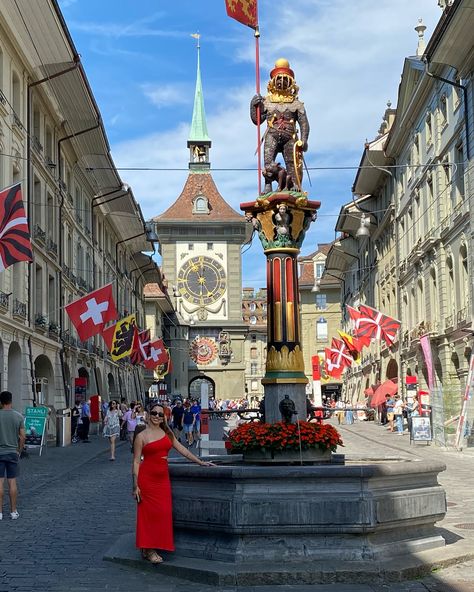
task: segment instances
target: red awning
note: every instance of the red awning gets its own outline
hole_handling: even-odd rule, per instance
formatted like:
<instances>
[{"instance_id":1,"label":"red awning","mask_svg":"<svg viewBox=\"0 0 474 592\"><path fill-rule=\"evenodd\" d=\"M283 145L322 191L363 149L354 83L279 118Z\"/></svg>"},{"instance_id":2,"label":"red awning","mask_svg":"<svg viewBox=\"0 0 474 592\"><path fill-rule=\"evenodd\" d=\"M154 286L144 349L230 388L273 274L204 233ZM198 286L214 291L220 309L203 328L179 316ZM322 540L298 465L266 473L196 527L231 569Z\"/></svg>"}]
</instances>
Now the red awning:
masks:
<instances>
[{"instance_id":1,"label":"red awning","mask_svg":"<svg viewBox=\"0 0 474 592\"><path fill-rule=\"evenodd\" d=\"M398 389L398 385L395 381L398 379L392 379L386 381L379 386L372 397L371 402L371 407L376 407L382 404L385 400L387 394L391 396L397 393Z\"/></svg>"},{"instance_id":2,"label":"red awning","mask_svg":"<svg viewBox=\"0 0 474 592\"><path fill-rule=\"evenodd\" d=\"M374 393L374 389L371 387L369 387L364 390L364 394L368 396L372 396Z\"/></svg>"}]
</instances>

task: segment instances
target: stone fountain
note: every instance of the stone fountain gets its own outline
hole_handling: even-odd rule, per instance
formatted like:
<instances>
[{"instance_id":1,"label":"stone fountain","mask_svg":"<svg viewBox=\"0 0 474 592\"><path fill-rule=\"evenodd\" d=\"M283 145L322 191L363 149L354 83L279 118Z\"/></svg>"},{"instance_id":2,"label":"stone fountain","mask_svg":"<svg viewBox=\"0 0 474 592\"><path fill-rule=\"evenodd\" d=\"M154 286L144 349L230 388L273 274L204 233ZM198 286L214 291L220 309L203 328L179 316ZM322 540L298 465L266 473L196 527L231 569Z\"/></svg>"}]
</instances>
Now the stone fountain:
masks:
<instances>
[{"instance_id":1,"label":"stone fountain","mask_svg":"<svg viewBox=\"0 0 474 592\"><path fill-rule=\"evenodd\" d=\"M340 581L359 582L400 578L400 564L406 565L411 555L443 547L445 541L434 526L446 513L445 493L436 479L445 466L438 462L368 462L349 465L329 462L311 465L256 465L244 462L240 456L221 457L219 467L204 468L182 462L169 462L172 480L176 552L159 567L160 571L210 584L231 585L273 585L322 583ZM241 206L261 242L267 259L268 339L265 384L265 414L267 423L281 421L280 404L287 394L301 420L306 418L305 372L301 348L297 259L305 235L321 203L309 200L302 188L303 153L307 146L309 127L303 105L299 100L293 72L286 60L279 60L272 71L267 97L254 97L251 106L251 118L257 123L256 111L260 109L260 120L269 123L265 138L265 193ZM140 560L131 535L109 551L107 558L131 562ZM278 150L283 153L286 169L274 162ZM272 182L279 183L274 192Z\"/></svg>"}]
</instances>

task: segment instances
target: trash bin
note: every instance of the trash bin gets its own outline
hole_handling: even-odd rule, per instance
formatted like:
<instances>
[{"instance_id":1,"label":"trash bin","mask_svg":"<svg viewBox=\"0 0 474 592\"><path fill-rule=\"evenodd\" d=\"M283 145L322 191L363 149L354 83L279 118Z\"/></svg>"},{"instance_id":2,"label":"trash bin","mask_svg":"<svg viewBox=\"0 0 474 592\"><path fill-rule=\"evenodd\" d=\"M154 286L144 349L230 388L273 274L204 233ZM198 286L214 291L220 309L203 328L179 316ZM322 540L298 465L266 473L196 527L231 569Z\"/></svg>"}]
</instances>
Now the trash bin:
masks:
<instances>
[{"instance_id":1,"label":"trash bin","mask_svg":"<svg viewBox=\"0 0 474 592\"><path fill-rule=\"evenodd\" d=\"M67 446L71 444L71 409L68 408L56 411L56 425L57 429L56 431L57 437L57 446L62 447Z\"/></svg>"}]
</instances>

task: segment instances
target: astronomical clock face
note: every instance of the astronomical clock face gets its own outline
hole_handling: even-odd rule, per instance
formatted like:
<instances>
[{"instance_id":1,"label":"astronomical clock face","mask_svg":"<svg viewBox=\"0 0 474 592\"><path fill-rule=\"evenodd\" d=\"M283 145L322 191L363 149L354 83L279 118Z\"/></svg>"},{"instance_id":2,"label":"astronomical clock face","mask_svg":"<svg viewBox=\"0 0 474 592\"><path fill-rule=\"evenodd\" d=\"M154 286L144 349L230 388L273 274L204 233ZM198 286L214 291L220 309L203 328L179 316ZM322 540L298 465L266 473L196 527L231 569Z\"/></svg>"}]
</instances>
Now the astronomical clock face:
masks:
<instances>
[{"instance_id":1,"label":"astronomical clock face","mask_svg":"<svg viewBox=\"0 0 474 592\"><path fill-rule=\"evenodd\" d=\"M213 361L217 357L218 353L217 345L213 339L206 337L196 337L192 342L190 346L190 356L196 364L206 365Z\"/></svg>"},{"instance_id":2,"label":"astronomical clock face","mask_svg":"<svg viewBox=\"0 0 474 592\"><path fill-rule=\"evenodd\" d=\"M200 256L189 259L180 269L178 275L178 289L181 296L187 301L196 305L210 305L216 302L224 295L226 287L226 275L224 269L220 263L214 259L206 256Z\"/></svg>"}]
</instances>

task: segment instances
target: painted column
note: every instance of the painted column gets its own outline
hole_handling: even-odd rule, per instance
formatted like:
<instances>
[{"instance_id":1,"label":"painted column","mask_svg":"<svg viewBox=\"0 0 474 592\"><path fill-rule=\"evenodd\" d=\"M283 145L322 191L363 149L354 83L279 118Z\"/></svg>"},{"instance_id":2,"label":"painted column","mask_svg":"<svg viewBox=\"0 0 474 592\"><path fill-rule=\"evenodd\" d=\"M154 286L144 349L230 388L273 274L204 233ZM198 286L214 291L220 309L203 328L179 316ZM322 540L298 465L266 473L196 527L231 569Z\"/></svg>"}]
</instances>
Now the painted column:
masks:
<instances>
[{"instance_id":1,"label":"painted column","mask_svg":"<svg viewBox=\"0 0 474 592\"><path fill-rule=\"evenodd\" d=\"M263 196L255 202L241 204L248 221L252 223L260 238L267 260L267 327L268 336L266 370L262 383L264 385L266 421L271 423L282 421L278 403L287 395L295 404L298 415L295 419L306 420L306 385L308 381L304 371L304 361L300 341L301 337L297 258L307 229L316 216L320 203L308 201L304 194L284 192Z\"/></svg>"}]
</instances>

